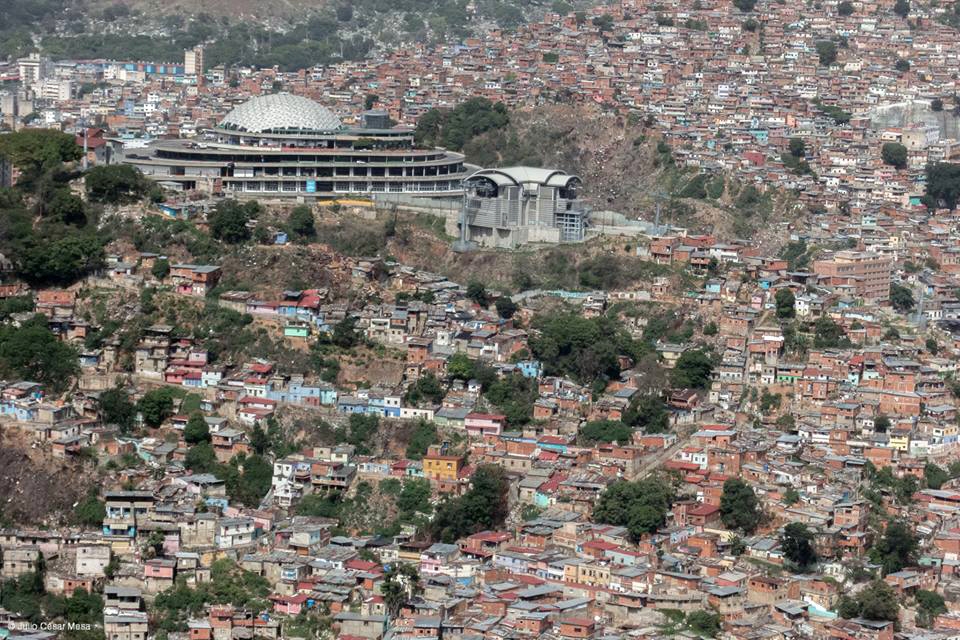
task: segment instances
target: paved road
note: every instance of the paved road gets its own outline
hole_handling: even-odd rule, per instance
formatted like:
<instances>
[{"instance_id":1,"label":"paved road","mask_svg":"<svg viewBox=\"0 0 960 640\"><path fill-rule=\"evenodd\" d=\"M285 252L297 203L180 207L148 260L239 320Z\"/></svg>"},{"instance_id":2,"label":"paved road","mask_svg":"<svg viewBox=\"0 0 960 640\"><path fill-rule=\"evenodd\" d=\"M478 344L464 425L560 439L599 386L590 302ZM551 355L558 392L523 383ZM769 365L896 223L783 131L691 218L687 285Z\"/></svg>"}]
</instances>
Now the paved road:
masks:
<instances>
[{"instance_id":1,"label":"paved road","mask_svg":"<svg viewBox=\"0 0 960 640\"><path fill-rule=\"evenodd\" d=\"M637 479L643 478L651 474L672 458L680 450L685 446L689 444L690 439L687 435L681 436L678 435L678 439L676 443L658 453L650 460L642 464L636 478Z\"/></svg>"}]
</instances>

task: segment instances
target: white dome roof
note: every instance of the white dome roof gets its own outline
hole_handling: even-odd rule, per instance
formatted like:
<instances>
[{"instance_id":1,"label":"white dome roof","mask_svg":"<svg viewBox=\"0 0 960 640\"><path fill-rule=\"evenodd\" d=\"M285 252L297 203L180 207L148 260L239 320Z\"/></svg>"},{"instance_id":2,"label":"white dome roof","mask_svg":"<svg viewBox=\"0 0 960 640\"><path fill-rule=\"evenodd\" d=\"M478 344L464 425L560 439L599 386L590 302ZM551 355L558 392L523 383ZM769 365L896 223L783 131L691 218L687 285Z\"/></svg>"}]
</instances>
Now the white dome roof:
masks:
<instances>
[{"instance_id":1,"label":"white dome roof","mask_svg":"<svg viewBox=\"0 0 960 640\"><path fill-rule=\"evenodd\" d=\"M232 110L220 123L221 127L252 133L309 132L329 132L341 128L341 122L330 110L307 98L284 93L278 93L253 98Z\"/></svg>"}]
</instances>

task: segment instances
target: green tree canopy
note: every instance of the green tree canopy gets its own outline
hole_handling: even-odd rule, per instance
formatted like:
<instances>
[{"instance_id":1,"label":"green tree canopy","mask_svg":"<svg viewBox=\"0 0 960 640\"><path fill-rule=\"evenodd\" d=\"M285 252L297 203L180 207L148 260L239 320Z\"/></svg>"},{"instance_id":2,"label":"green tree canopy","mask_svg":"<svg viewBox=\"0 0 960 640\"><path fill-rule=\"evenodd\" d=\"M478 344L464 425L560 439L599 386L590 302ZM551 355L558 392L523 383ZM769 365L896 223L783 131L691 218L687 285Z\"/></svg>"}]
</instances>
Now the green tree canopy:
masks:
<instances>
[{"instance_id":1,"label":"green tree canopy","mask_svg":"<svg viewBox=\"0 0 960 640\"><path fill-rule=\"evenodd\" d=\"M903 145L899 143L890 142L883 145L881 151L882 158L884 163L891 165L898 169L906 169L908 156L907 148Z\"/></svg>"},{"instance_id":2,"label":"green tree canopy","mask_svg":"<svg viewBox=\"0 0 960 640\"><path fill-rule=\"evenodd\" d=\"M173 415L174 403L173 404L174 393L173 389L166 387L151 390L144 394L144 395L137 404L137 409L140 413L145 424L151 427L159 427L165 420Z\"/></svg>"},{"instance_id":3,"label":"green tree canopy","mask_svg":"<svg viewBox=\"0 0 960 640\"><path fill-rule=\"evenodd\" d=\"M419 420L416 425L405 452L407 458L419 460L426 454L429 447L437 442L438 436L437 428L435 424L424 420Z\"/></svg>"},{"instance_id":4,"label":"green tree canopy","mask_svg":"<svg viewBox=\"0 0 960 640\"><path fill-rule=\"evenodd\" d=\"M778 318L787 319L795 317L795 296L792 290L788 288L779 288L775 294L776 314Z\"/></svg>"},{"instance_id":5,"label":"green tree canopy","mask_svg":"<svg viewBox=\"0 0 960 640\"><path fill-rule=\"evenodd\" d=\"M208 442L211 438L209 427L206 422L202 413L198 412L194 412L189 418L184 430L184 440L189 444L196 444L202 442Z\"/></svg>"},{"instance_id":6,"label":"green tree canopy","mask_svg":"<svg viewBox=\"0 0 960 640\"><path fill-rule=\"evenodd\" d=\"M648 434L666 433L669 429L669 415L660 396L653 394L638 394L631 401L622 417L622 422L630 427L639 428Z\"/></svg>"},{"instance_id":7,"label":"green tree canopy","mask_svg":"<svg viewBox=\"0 0 960 640\"><path fill-rule=\"evenodd\" d=\"M316 238L317 234L314 222L314 215L311 207L307 205L299 205L293 209L289 217L288 226L291 237L303 240L312 240Z\"/></svg>"},{"instance_id":8,"label":"green tree canopy","mask_svg":"<svg viewBox=\"0 0 960 640\"><path fill-rule=\"evenodd\" d=\"M212 236L230 244L235 244L244 242L250 238L251 232L247 224L251 220L255 219L259 215L261 207L256 201L250 201L242 204L235 200L224 200L217 204L209 218L210 230Z\"/></svg>"},{"instance_id":9,"label":"green tree canopy","mask_svg":"<svg viewBox=\"0 0 960 640\"><path fill-rule=\"evenodd\" d=\"M932 462L927 462L924 468L924 477L927 487L931 489L940 489L945 482L950 478L946 470Z\"/></svg>"},{"instance_id":10,"label":"green tree canopy","mask_svg":"<svg viewBox=\"0 0 960 640\"><path fill-rule=\"evenodd\" d=\"M582 444L592 444L598 442L628 444L631 440L633 429L619 421L605 420L587 422L580 430L579 434Z\"/></svg>"},{"instance_id":11,"label":"green tree canopy","mask_svg":"<svg viewBox=\"0 0 960 640\"><path fill-rule=\"evenodd\" d=\"M480 465L471 477L471 488L460 497L450 498L440 504L431 523L430 528L433 538L447 542L452 542L462 537L487 529L495 529L502 525L508 514L508 483L501 467L494 465Z\"/></svg>"},{"instance_id":12,"label":"green tree canopy","mask_svg":"<svg viewBox=\"0 0 960 640\"><path fill-rule=\"evenodd\" d=\"M586 385L605 381L620 375L620 363L617 356L625 355L635 360L642 351L641 347L627 334L617 320L608 317L588 318L572 313L558 313L536 317L533 324L538 333L529 341L532 354L542 362L546 375L568 375Z\"/></svg>"},{"instance_id":13,"label":"green tree canopy","mask_svg":"<svg viewBox=\"0 0 960 640\"><path fill-rule=\"evenodd\" d=\"M897 622L899 614L899 604L897 595L889 585L882 580L876 579L856 595L860 606L860 615L867 620Z\"/></svg>"},{"instance_id":14,"label":"green tree canopy","mask_svg":"<svg viewBox=\"0 0 960 640\"><path fill-rule=\"evenodd\" d=\"M74 510L74 517L77 522L83 526L92 527L99 529L106 514L104 502L98 498L96 489L94 487L86 496L85 498L78 502Z\"/></svg>"},{"instance_id":15,"label":"green tree canopy","mask_svg":"<svg viewBox=\"0 0 960 640\"><path fill-rule=\"evenodd\" d=\"M670 485L659 479L649 478L631 482L621 480L609 485L599 498L593 512L593 519L597 522L627 527L633 540L637 541L645 534L653 533L664 525L667 513L674 499L674 494Z\"/></svg>"},{"instance_id":16,"label":"green tree canopy","mask_svg":"<svg viewBox=\"0 0 960 640\"><path fill-rule=\"evenodd\" d=\"M116 424L120 429L121 433L128 433L133 427L136 416L136 408L126 390L121 387L115 387L100 393L100 407L104 423L109 424Z\"/></svg>"},{"instance_id":17,"label":"green tree canopy","mask_svg":"<svg viewBox=\"0 0 960 640\"><path fill-rule=\"evenodd\" d=\"M495 301L495 305L498 315L503 318L508 319L512 318L519 308L517 304L508 297L502 296Z\"/></svg>"},{"instance_id":18,"label":"green tree canopy","mask_svg":"<svg viewBox=\"0 0 960 640\"><path fill-rule=\"evenodd\" d=\"M724 482L720 506L721 517L724 524L727 528L738 530L748 534L753 532L761 521L763 515L757 498L752 488L742 480L737 478L730 478Z\"/></svg>"},{"instance_id":19,"label":"green tree canopy","mask_svg":"<svg viewBox=\"0 0 960 640\"><path fill-rule=\"evenodd\" d=\"M928 207L935 208L941 205L949 209L955 209L960 196L960 164L948 162L929 163L926 168L926 190L924 200Z\"/></svg>"},{"instance_id":20,"label":"green tree canopy","mask_svg":"<svg viewBox=\"0 0 960 640\"><path fill-rule=\"evenodd\" d=\"M822 315L815 324L814 343L815 348L839 348L852 346L843 328L827 315Z\"/></svg>"},{"instance_id":21,"label":"green tree canopy","mask_svg":"<svg viewBox=\"0 0 960 640\"><path fill-rule=\"evenodd\" d=\"M56 393L66 390L79 370L79 364L76 350L69 344L61 341L49 330L46 316L38 314L18 327L11 325L0 325L0 377L4 377L39 382Z\"/></svg>"},{"instance_id":22,"label":"green tree canopy","mask_svg":"<svg viewBox=\"0 0 960 640\"><path fill-rule=\"evenodd\" d=\"M704 389L709 385L714 365L712 356L705 349L688 349L682 353L670 375L671 385L676 388Z\"/></svg>"},{"instance_id":23,"label":"green tree canopy","mask_svg":"<svg viewBox=\"0 0 960 640\"><path fill-rule=\"evenodd\" d=\"M164 258L157 258L154 262L151 268L151 273L156 279L161 280L165 279L169 275L170 269L170 265L168 259Z\"/></svg>"},{"instance_id":24,"label":"green tree canopy","mask_svg":"<svg viewBox=\"0 0 960 640\"><path fill-rule=\"evenodd\" d=\"M88 196L92 201L110 204L118 204L135 202L141 199L148 191L150 184L147 179L135 167L125 164L115 165L98 165L89 170L85 177L85 185Z\"/></svg>"},{"instance_id":25,"label":"green tree canopy","mask_svg":"<svg viewBox=\"0 0 960 640\"><path fill-rule=\"evenodd\" d=\"M410 404L415 405L419 405L425 402L434 405L438 404L442 401L446 394L446 390L438 378L432 373L428 373L418 378L408 389L405 396L406 401Z\"/></svg>"},{"instance_id":26,"label":"green tree canopy","mask_svg":"<svg viewBox=\"0 0 960 640\"><path fill-rule=\"evenodd\" d=\"M430 110L418 120L414 138L418 144L426 146L440 146L457 151L462 150L464 145L476 136L487 131L504 129L510 122L506 107L501 103L493 103L486 98L476 97L461 103L451 110Z\"/></svg>"},{"instance_id":27,"label":"green tree canopy","mask_svg":"<svg viewBox=\"0 0 960 640\"><path fill-rule=\"evenodd\" d=\"M947 612L947 608L943 596L934 591L924 590L921 589L916 592L915 597L917 605L917 611L916 622L919 627L930 628L936 616Z\"/></svg>"},{"instance_id":28,"label":"green tree canopy","mask_svg":"<svg viewBox=\"0 0 960 640\"><path fill-rule=\"evenodd\" d=\"M893 573L913 564L918 546L918 542L911 529L906 523L898 520L890 522L884 531L883 535L870 551L870 556L873 561L881 565L884 575Z\"/></svg>"},{"instance_id":29,"label":"green tree canopy","mask_svg":"<svg viewBox=\"0 0 960 640\"><path fill-rule=\"evenodd\" d=\"M837 46L833 41L827 40L817 41L815 46L819 60L820 66L829 66L835 62L837 58Z\"/></svg>"},{"instance_id":30,"label":"green tree canopy","mask_svg":"<svg viewBox=\"0 0 960 640\"><path fill-rule=\"evenodd\" d=\"M891 283L890 290L890 301L894 308L902 313L908 313L913 310L915 303L911 290L907 287L896 283Z\"/></svg>"},{"instance_id":31,"label":"green tree canopy","mask_svg":"<svg viewBox=\"0 0 960 640\"><path fill-rule=\"evenodd\" d=\"M780 537L780 544L784 557L802 571L813 565L818 560L813 544L813 534L804 523L794 522L785 526Z\"/></svg>"},{"instance_id":32,"label":"green tree canopy","mask_svg":"<svg viewBox=\"0 0 960 640\"><path fill-rule=\"evenodd\" d=\"M43 175L51 173L59 169L63 163L79 160L83 150L76 144L74 136L50 129L39 129L28 128L0 137L0 155L6 156L22 173L21 180L29 185Z\"/></svg>"}]
</instances>

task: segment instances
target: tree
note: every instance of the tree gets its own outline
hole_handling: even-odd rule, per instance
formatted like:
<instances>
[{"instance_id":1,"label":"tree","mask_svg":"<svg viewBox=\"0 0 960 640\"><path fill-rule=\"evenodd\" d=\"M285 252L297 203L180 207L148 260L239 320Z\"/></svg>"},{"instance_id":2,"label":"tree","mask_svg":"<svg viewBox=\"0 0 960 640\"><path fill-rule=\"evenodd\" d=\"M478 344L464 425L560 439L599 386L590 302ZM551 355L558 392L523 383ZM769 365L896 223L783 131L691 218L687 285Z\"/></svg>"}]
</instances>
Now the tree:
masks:
<instances>
[{"instance_id":1,"label":"tree","mask_svg":"<svg viewBox=\"0 0 960 640\"><path fill-rule=\"evenodd\" d=\"M887 416L880 414L874 420L874 431L878 433L886 433L889 429L891 425L891 421Z\"/></svg>"},{"instance_id":2,"label":"tree","mask_svg":"<svg viewBox=\"0 0 960 640\"><path fill-rule=\"evenodd\" d=\"M814 536L804 523L794 522L785 526L780 537L780 545L784 557L802 571L807 569L817 561L817 556L812 541Z\"/></svg>"},{"instance_id":3,"label":"tree","mask_svg":"<svg viewBox=\"0 0 960 640\"><path fill-rule=\"evenodd\" d=\"M627 444L631 441L633 430L622 422L609 420L589 421L580 429L579 435L583 444L591 444L598 442Z\"/></svg>"},{"instance_id":4,"label":"tree","mask_svg":"<svg viewBox=\"0 0 960 640\"><path fill-rule=\"evenodd\" d=\"M788 288L779 288L775 294L776 314L779 319L787 319L795 317L795 296L792 290Z\"/></svg>"},{"instance_id":5,"label":"tree","mask_svg":"<svg viewBox=\"0 0 960 640\"><path fill-rule=\"evenodd\" d=\"M614 25L614 20L612 16L608 14L603 14L593 18L592 23L601 33L603 33L612 29Z\"/></svg>"},{"instance_id":6,"label":"tree","mask_svg":"<svg viewBox=\"0 0 960 640\"><path fill-rule=\"evenodd\" d=\"M932 355L936 356L940 350L940 346L934 337L930 337L925 340L925 347L928 352Z\"/></svg>"},{"instance_id":7,"label":"tree","mask_svg":"<svg viewBox=\"0 0 960 640\"><path fill-rule=\"evenodd\" d=\"M926 168L926 190L924 200L929 209L942 205L951 210L955 208L960 196L960 164L945 162L929 163Z\"/></svg>"},{"instance_id":8,"label":"tree","mask_svg":"<svg viewBox=\"0 0 960 640\"><path fill-rule=\"evenodd\" d=\"M173 415L173 390L167 387L148 391L140 400L137 404L137 409L140 413L145 424L151 427L158 427L168 418Z\"/></svg>"},{"instance_id":9,"label":"tree","mask_svg":"<svg viewBox=\"0 0 960 640\"><path fill-rule=\"evenodd\" d=\"M856 596L860 606L860 615L867 620L896 622L898 620L899 608L898 598L892 588L882 580L878 579L873 581Z\"/></svg>"},{"instance_id":10,"label":"tree","mask_svg":"<svg viewBox=\"0 0 960 640\"><path fill-rule=\"evenodd\" d=\"M415 132L415 140L417 144L428 146L440 146L457 151L462 150L464 145L475 137L487 131L496 131L504 129L510 122L506 106L501 103L492 103L489 99L477 97L467 100L451 110L432 109L419 118Z\"/></svg>"},{"instance_id":11,"label":"tree","mask_svg":"<svg viewBox=\"0 0 960 640\"><path fill-rule=\"evenodd\" d=\"M800 499L800 495L798 491L793 487L789 487L785 492L783 497L783 501L787 506L791 506L797 503Z\"/></svg>"},{"instance_id":12,"label":"tree","mask_svg":"<svg viewBox=\"0 0 960 640\"><path fill-rule=\"evenodd\" d=\"M373 109L379 100L379 95L370 93L366 95L364 105L365 110L369 110Z\"/></svg>"},{"instance_id":13,"label":"tree","mask_svg":"<svg viewBox=\"0 0 960 640\"><path fill-rule=\"evenodd\" d=\"M795 137L789 138L789 153L794 157L799 159L805 157L805 143L803 139Z\"/></svg>"},{"instance_id":14,"label":"tree","mask_svg":"<svg viewBox=\"0 0 960 640\"><path fill-rule=\"evenodd\" d=\"M820 66L829 66L835 62L837 58L837 46L833 41L825 40L821 40L816 43L816 49L819 59Z\"/></svg>"},{"instance_id":15,"label":"tree","mask_svg":"<svg viewBox=\"0 0 960 640\"><path fill-rule=\"evenodd\" d=\"M512 318L518 309L518 305L508 297L503 296L496 299L495 305L498 315L503 318L508 319Z\"/></svg>"},{"instance_id":16,"label":"tree","mask_svg":"<svg viewBox=\"0 0 960 640\"><path fill-rule=\"evenodd\" d=\"M947 612L944 597L934 591L924 590L921 589L916 592L915 597L917 604L917 610L916 622L918 626L925 628L930 628L936 616Z\"/></svg>"},{"instance_id":17,"label":"tree","mask_svg":"<svg viewBox=\"0 0 960 640\"><path fill-rule=\"evenodd\" d=\"M433 373L427 373L419 378L409 387L405 396L407 403L414 405L418 405L425 401L435 405L441 402L446 394L446 390Z\"/></svg>"},{"instance_id":18,"label":"tree","mask_svg":"<svg viewBox=\"0 0 960 640\"><path fill-rule=\"evenodd\" d=\"M194 412L189 418L184 430L184 440L189 444L196 444L202 442L209 442L211 438L209 428L202 414L198 412Z\"/></svg>"},{"instance_id":19,"label":"tree","mask_svg":"<svg viewBox=\"0 0 960 640\"><path fill-rule=\"evenodd\" d=\"M451 542L485 529L495 529L502 525L508 514L508 483L501 467L493 465L480 465L471 478L471 488L462 496L450 499L440 504L430 526L433 537L445 542Z\"/></svg>"},{"instance_id":20,"label":"tree","mask_svg":"<svg viewBox=\"0 0 960 640\"><path fill-rule=\"evenodd\" d=\"M607 380L620 376L621 362L618 356L625 355L636 361L644 350L624 329L618 320L610 317L586 318L578 314L564 312L541 315L535 318L533 324L538 333L529 340L530 351L543 365L545 375L567 375L584 384L605 384Z\"/></svg>"},{"instance_id":21,"label":"tree","mask_svg":"<svg viewBox=\"0 0 960 640\"><path fill-rule=\"evenodd\" d=\"M735 529L748 534L754 531L762 519L762 514L758 500L751 486L737 478L730 478L724 482L720 506L721 518L725 526L730 529Z\"/></svg>"},{"instance_id":22,"label":"tree","mask_svg":"<svg viewBox=\"0 0 960 640\"><path fill-rule=\"evenodd\" d=\"M903 73L909 71L911 66L909 61L901 58L898 58L894 66L897 71Z\"/></svg>"},{"instance_id":23,"label":"tree","mask_svg":"<svg viewBox=\"0 0 960 640\"><path fill-rule=\"evenodd\" d=\"M405 457L416 460L422 459L430 446L437 442L438 434L436 424L424 420L419 420L415 428L414 432L406 448Z\"/></svg>"},{"instance_id":24,"label":"tree","mask_svg":"<svg viewBox=\"0 0 960 640\"><path fill-rule=\"evenodd\" d=\"M631 482L621 480L610 485L601 493L593 512L593 518L595 522L627 527L633 541L639 541L643 535L657 531L665 522L666 515L674 499L674 494L670 485L654 477Z\"/></svg>"},{"instance_id":25,"label":"tree","mask_svg":"<svg viewBox=\"0 0 960 640\"><path fill-rule=\"evenodd\" d=\"M360 336L356 329L357 319L352 316L347 316L335 326L331 336L331 341L333 345L345 350L350 349L357 345L360 341Z\"/></svg>"},{"instance_id":26,"label":"tree","mask_svg":"<svg viewBox=\"0 0 960 640\"><path fill-rule=\"evenodd\" d=\"M815 348L836 348L849 347L851 343L847 337L843 328L827 315L823 315L817 321L815 325L814 344Z\"/></svg>"},{"instance_id":27,"label":"tree","mask_svg":"<svg viewBox=\"0 0 960 640\"><path fill-rule=\"evenodd\" d=\"M339 5L336 9L336 17L339 22L350 22L353 18L353 7L348 4ZM371 107L367 107L368 110Z\"/></svg>"},{"instance_id":28,"label":"tree","mask_svg":"<svg viewBox=\"0 0 960 640\"><path fill-rule=\"evenodd\" d=\"M670 382L673 387L678 388L703 389L707 387L711 379L714 364L710 355L703 349L685 350L678 359L670 375Z\"/></svg>"},{"instance_id":29,"label":"tree","mask_svg":"<svg viewBox=\"0 0 960 640\"><path fill-rule=\"evenodd\" d=\"M893 10L895 14L902 18L906 18L909 15L911 7L909 0L897 0L894 5Z\"/></svg>"},{"instance_id":30,"label":"tree","mask_svg":"<svg viewBox=\"0 0 960 640\"><path fill-rule=\"evenodd\" d=\"M425 478L412 478L405 481L397 495L397 507L400 513L400 521L411 521L416 514L421 513L429 514L433 510L430 501L432 490L430 481Z\"/></svg>"},{"instance_id":31,"label":"tree","mask_svg":"<svg viewBox=\"0 0 960 640\"><path fill-rule=\"evenodd\" d=\"M871 560L881 565L884 576L899 571L914 562L918 543L909 527L903 521L892 521L887 526L883 535L870 552Z\"/></svg>"},{"instance_id":32,"label":"tree","mask_svg":"<svg viewBox=\"0 0 960 640\"><path fill-rule=\"evenodd\" d=\"M146 178L133 165L121 164L114 165L98 165L89 170L85 178L85 187L90 200L107 204L121 204L139 201L147 192L149 184Z\"/></svg>"},{"instance_id":33,"label":"tree","mask_svg":"<svg viewBox=\"0 0 960 640\"><path fill-rule=\"evenodd\" d=\"M20 170L21 177L17 184L31 185L43 175L48 175L60 169L63 163L79 160L82 154L82 149L76 143L74 136L50 129L41 129L28 128L0 137L0 154L8 158L12 164Z\"/></svg>"},{"instance_id":34,"label":"tree","mask_svg":"<svg viewBox=\"0 0 960 640\"><path fill-rule=\"evenodd\" d=\"M388 614L392 620L399 615L402 605L420 590L419 583L419 574L415 566L407 563L393 563L385 574L381 589Z\"/></svg>"},{"instance_id":35,"label":"tree","mask_svg":"<svg viewBox=\"0 0 960 640\"><path fill-rule=\"evenodd\" d=\"M718 326L716 322L710 321L704 326L703 331L704 336L714 336L718 334Z\"/></svg>"},{"instance_id":36,"label":"tree","mask_svg":"<svg viewBox=\"0 0 960 640\"><path fill-rule=\"evenodd\" d=\"M133 427L136 416L136 408L126 390L120 387L116 387L100 393L100 408L104 424L116 424L122 434L128 433Z\"/></svg>"},{"instance_id":37,"label":"tree","mask_svg":"<svg viewBox=\"0 0 960 640\"><path fill-rule=\"evenodd\" d=\"M270 439L267 433L258 422L252 430L250 437L250 447L257 455L264 455L270 447Z\"/></svg>"},{"instance_id":38,"label":"tree","mask_svg":"<svg viewBox=\"0 0 960 640\"><path fill-rule=\"evenodd\" d=\"M32 232L24 238L17 248L19 262L17 271L21 278L31 283L42 284L69 284L103 265L105 256L103 247L104 241L93 229L78 230L61 227L44 227L44 231Z\"/></svg>"},{"instance_id":39,"label":"tree","mask_svg":"<svg viewBox=\"0 0 960 640\"><path fill-rule=\"evenodd\" d=\"M157 258L154 262L151 268L151 274L158 280L163 280L169 275L170 269L170 265L167 258Z\"/></svg>"},{"instance_id":40,"label":"tree","mask_svg":"<svg viewBox=\"0 0 960 640\"><path fill-rule=\"evenodd\" d=\"M924 476L927 487L931 489L940 489L945 482L950 479L946 470L932 462L927 462L924 468Z\"/></svg>"},{"instance_id":41,"label":"tree","mask_svg":"<svg viewBox=\"0 0 960 640\"><path fill-rule=\"evenodd\" d=\"M257 454L245 457L241 455L220 471L219 475L224 475L224 480L229 498L249 507L257 507L270 489L272 482L273 466Z\"/></svg>"},{"instance_id":42,"label":"tree","mask_svg":"<svg viewBox=\"0 0 960 640\"><path fill-rule=\"evenodd\" d=\"M106 515L104 502L99 499L95 486L88 493L84 499L78 502L74 510L74 518L79 524L90 527L100 528Z\"/></svg>"},{"instance_id":43,"label":"tree","mask_svg":"<svg viewBox=\"0 0 960 640\"><path fill-rule=\"evenodd\" d=\"M314 222L313 212L310 206L306 205L299 205L292 210L288 222L289 232L293 238L304 240L310 240L315 239L317 234Z\"/></svg>"},{"instance_id":44,"label":"tree","mask_svg":"<svg viewBox=\"0 0 960 640\"><path fill-rule=\"evenodd\" d=\"M490 302L489 294L487 292L484 285L478 281L471 281L468 285L466 294L468 299L469 299L481 307L485 308L489 306Z\"/></svg>"},{"instance_id":45,"label":"tree","mask_svg":"<svg viewBox=\"0 0 960 640\"><path fill-rule=\"evenodd\" d=\"M8 376L17 379L39 382L53 391L58 392L65 390L79 370L76 350L70 344L61 341L49 330L46 316L37 314L17 328L12 325L0 325L0 377Z\"/></svg>"},{"instance_id":46,"label":"tree","mask_svg":"<svg viewBox=\"0 0 960 640\"><path fill-rule=\"evenodd\" d=\"M699 610L688 613L686 619L686 625L688 629L702 638L704 637L713 638L717 636L721 630L721 617L718 613Z\"/></svg>"},{"instance_id":47,"label":"tree","mask_svg":"<svg viewBox=\"0 0 960 640\"><path fill-rule=\"evenodd\" d=\"M930 104L930 109L934 112L942 112L944 104L942 98L934 98Z\"/></svg>"},{"instance_id":48,"label":"tree","mask_svg":"<svg viewBox=\"0 0 960 640\"><path fill-rule=\"evenodd\" d=\"M893 307L898 311L902 313L908 313L913 310L915 303L911 290L907 287L896 283L891 283L890 290L890 300Z\"/></svg>"},{"instance_id":49,"label":"tree","mask_svg":"<svg viewBox=\"0 0 960 640\"><path fill-rule=\"evenodd\" d=\"M251 233L247 223L259 214L260 206L255 200L242 204L233 199L221 201L217 204L209 218L210 231L212 236L230 244L237 244L250 239Z\"/></svg>"},{"instance_id":50,"label":"tree","mask_svg":"<svg viewBox=\"0 0 960 640\"><path fill-rule=\"evenodd\" d=\"M753 11L757 0L733 0L734 6L742 12L747 13Z\"/></svg>"},{"instance_id":51,"label":"tree","mask_svg":"<svg viewBox=\"0 0 960 640\"><path fill-rule=\"evenodd\" d=\"M907 165L907 148L903 145L898 143L890 142L884 144L881 149L881 154L883 162L894 167L899 170L904 169Z\"/></svg>"},{"instance_id":52,"label":"tree","mask_svg":"<svg viewBox=\"0 0 960 640\"><path fill-rule=\"evenodd\" d=\"M81 227L87 224L86 208L82 199L74 195L68 189L60 189L54 195L46 207L45 215L49 218L54 219L64 224Z\"/></svg>"},{"instance_id":53,"label":"tree","mask_svg":"<svg viewBox=\"0 0 960 640\"><path fill-rule=\"evenodd\" d=\"M216 470L217 464L216 456L212 446L209 442L200 442L190 448L187 452L184 463L186 467L195 473L211 473Z\"/></svg>"},{"instance_id":54,"label":"tree","mask_svg":"<svg viewBox=\"0 0 960 640\"><path fill-rule=\"evenodd\" d=\"M622 422L630 427L642 429L646 433L650 434L665 433L669 430L669 415L661 398L655 394L635 395L622 417Z\"/></svg>"},{"instance_id":55,"label":"tree","mask_svg":"<svg viewBox=\"0 0 960 640\"><path fill-rule=\"evenodd\" d=\"M838 5L838 15L846 17L852 15L854 12L854 7L852 3L848 0L842 0Z\"/></svg>"}]
</instances>

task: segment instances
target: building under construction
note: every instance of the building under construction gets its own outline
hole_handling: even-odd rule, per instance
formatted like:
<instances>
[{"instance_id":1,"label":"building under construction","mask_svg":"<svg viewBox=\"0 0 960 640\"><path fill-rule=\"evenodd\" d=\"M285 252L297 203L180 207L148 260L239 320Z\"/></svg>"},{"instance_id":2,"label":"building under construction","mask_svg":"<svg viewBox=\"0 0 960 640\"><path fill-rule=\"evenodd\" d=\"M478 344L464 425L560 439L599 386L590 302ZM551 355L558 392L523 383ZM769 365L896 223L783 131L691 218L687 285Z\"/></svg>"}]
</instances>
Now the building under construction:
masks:
<instances>
[{"instance_id":1,"label":"building under construction","mask_svg":"<svg viewBox=\"0 0 960 640\"><path fill-rule=\"evenodd\" d=\"M477 170L464 181L465 196L459 222L459 241L456 248L463 250L473 246L501 248L513 248L532 242L558 243L583 241L589 213L578 196L582 183L580 178L558 170L524 167Z\"/></svg>"}]
</instances>

